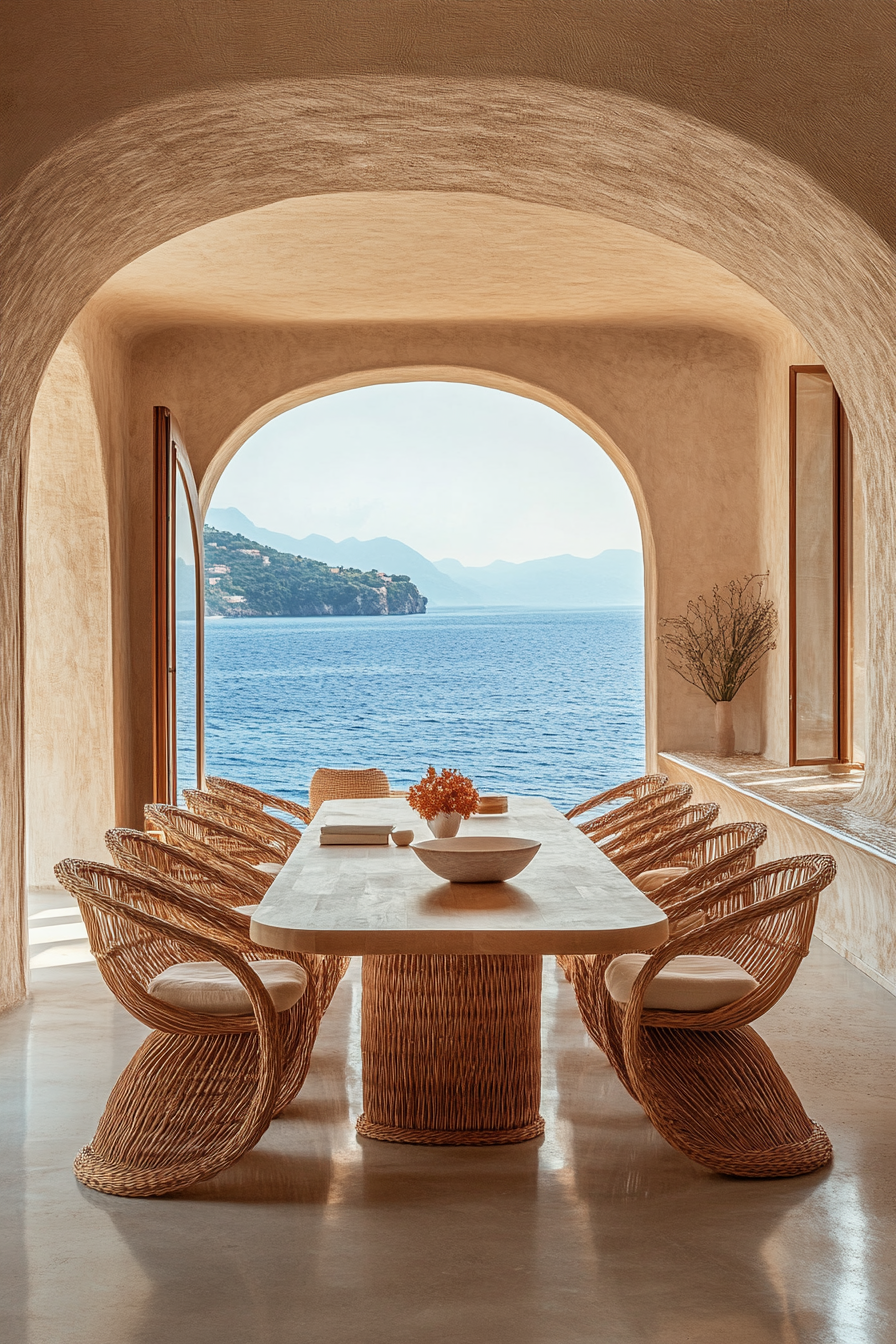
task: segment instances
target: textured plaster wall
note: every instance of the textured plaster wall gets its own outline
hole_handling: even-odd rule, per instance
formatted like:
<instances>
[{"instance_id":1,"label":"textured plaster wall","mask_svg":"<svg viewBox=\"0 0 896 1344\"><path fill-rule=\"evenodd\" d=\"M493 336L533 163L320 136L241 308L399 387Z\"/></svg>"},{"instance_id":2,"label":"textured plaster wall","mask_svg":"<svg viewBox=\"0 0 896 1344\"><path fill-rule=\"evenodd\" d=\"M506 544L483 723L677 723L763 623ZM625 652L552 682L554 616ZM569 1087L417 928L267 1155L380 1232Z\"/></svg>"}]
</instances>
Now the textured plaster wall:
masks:
<instances>
[{"instance_id":1,"label":"textured plaster wall","mask_svg":"<svg viewBox=\"0 0 896 1344\"><path fill-rule=\"evenodd\" d=\"M816 828L806 819L708 775L684 761L664 756L659 763L672 781L692 784L694 800L719 802L721 822L752 820L766 823L770 835L760 853L760 863L794 855L820 852L832 854L837 864L837 878L821 895L815 929L824 941L891 992L896 994L896 860L828 830Z\"/></svg>"},{"instance_id":2,"label":"textured plaster wall","mask_svg":"<svg viewBox=\"0 0 896 1344\"><path fill-rule=\"evenodd\" d=\"M185 438L205 505L229 456L266 418L313 395L355 383L419 376L462 377L513 389L527 388L572 415L608 444L633 489L647 532L649 611L674 615L696 588L756 568L759 561L758 475L760 471L757 408L762 355L753 342L726 333L698 328L601 327L581 324L449 324L445 323L253 329L182 327L148 337L135 346L131 457L135 510L131 568L134 611L148 611L151 598L151 530L143 505L151 485L149 448L152 405L165 404L174 412ZM709 702L661 665L656 677L657 648L648 619L647 647L649 694L656 697L656 730L661 747L696 748L711 745L713 719ZM754 693L740 709L745 748L759 744L759 699ZM134 733L148 720L151 688L147 675L134 678ZM135 669L149 668L148 624L135 621L132 660ZM150 765L148 740L139 754L141 787L148 788ZM719 507L719 499L737 500L736 507Z\"/></svg>"},{"instance_id":3,"label":"textured plaster wall","mask_svg":"<svg viewBox=\"0 0 896 1344\"><path fill-rule=\"evenodd\" d=\"M382 0L360 5L354 0L239 0L160 0L138 8L118 0L40 0L17 7L4 36L7 89L5 170L14 181L66 139L137 107L197 89L228 91L256 78L268 80L413 76L424 79L547 80L575 89L611 89L717 126L813 174L828 190L892 238L896 219L891 132L894 119L894 31L889 0L833 4L828 0L725 0L551 0L438 0Z\"/></svg>"},{"instance_id":4,"label":"textured plaster wall","mask_svg":"<svg viewBox=\"0 0 896 1344\"><path fill-rule=\"evenodd\" d=\"M53 864L66 855L103 858L102 834L115 818L114 694L111 583L112 572L103 441L90 376L80 344L74 336L57 349L41 389L32 419L26 526L26 686L28 881L35 887L54 887Z\"/></svg>"},{"instance_id":5,"label":"textured plaster wall","mask_svg":"<svg viewBox=\"0 0 896 1344\"><path fill-rule=\"evenodd\" d=\"M730 40L733 10L724 6L727 36L696 47L681 67L681 42L703 32L690 7L664 6L660 27L671 55L642 64L648 36L626 58L624 12L605 47L621 56L577 83L564 83L552 68L470 76L514 50L506 25L445 34L445 66L423 74L408 44L407 9L399 5L377 29L340 30L341 11L322 10L316 43L319 79L286 76L231 11L229 25L215 6L216 37L207 48L230 61L234 83L211 76L183 16L127 9L111 4L94 23L81 5L47 19L45 9L19 10L12 40L12 166L24 174L5 198L4 428L0 456L0 542L6 562L0 581L0 934L3 956L0 1002L22 993L19 922L24 871L21 523L28 429L40 381L63 334L97 289L125 263L181 232L225 215L290 197L348 191L477 191L606 215L703 253L763 293L804 333L830 371L846 403L868 487L868 581L872 604L896 589L893 338L896 291L892 254L869 222L887 215L889 194L883 162L889 135L879 111L884 29L878 5L862 7L819 64L817 13L804 7L787 7L788 41L775 44L753 5L743 8L745 44ZM860 805L879 814L892 813L896 788L896 622L883 618L870 627L868 768ZM618 91L621 67L642 69L642 86L657 87L647 100ZM667 93L677 70L698 101L686 111ZM591 7L579 30L583 51L603 46ZM42 43L55 44L59 29L63 60L43 62ZM476 35L494 57L472 59ZM438 62L440 43L426 40L427 60ZM254 6L240 10L256 24L266 11ZM404 74L380 72L394 57ZM346 74L346 64L381 73ZM855 40L853 63L840 58ZM816 158L800 163L801 144ZM110 42L116 58L98 58Z\"/></svg>"}]
</instances>

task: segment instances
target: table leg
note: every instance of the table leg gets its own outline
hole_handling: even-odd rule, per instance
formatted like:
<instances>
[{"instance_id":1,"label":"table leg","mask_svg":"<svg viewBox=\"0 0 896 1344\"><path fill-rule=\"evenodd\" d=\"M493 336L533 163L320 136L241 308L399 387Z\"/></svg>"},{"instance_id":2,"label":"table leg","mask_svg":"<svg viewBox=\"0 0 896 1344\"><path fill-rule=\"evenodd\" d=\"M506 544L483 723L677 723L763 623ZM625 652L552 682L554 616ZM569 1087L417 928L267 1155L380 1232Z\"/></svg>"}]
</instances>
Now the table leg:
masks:
<instances>
[{"instance_id":1,"label":"table leg","mask_svg":"<svg viewBox=\"0 0 896 1344\"><path fill-rule=\"evenodd\" d=\"M524 1142L543 1134L544 1122L538 1113L540 1097L540 1036L541 956L425 955L364 956L362 984L362 1054L365 1109L356 1126L362 1136L396 1142L441 1145L482 1145Z\"/></svg>"}]
</instances>

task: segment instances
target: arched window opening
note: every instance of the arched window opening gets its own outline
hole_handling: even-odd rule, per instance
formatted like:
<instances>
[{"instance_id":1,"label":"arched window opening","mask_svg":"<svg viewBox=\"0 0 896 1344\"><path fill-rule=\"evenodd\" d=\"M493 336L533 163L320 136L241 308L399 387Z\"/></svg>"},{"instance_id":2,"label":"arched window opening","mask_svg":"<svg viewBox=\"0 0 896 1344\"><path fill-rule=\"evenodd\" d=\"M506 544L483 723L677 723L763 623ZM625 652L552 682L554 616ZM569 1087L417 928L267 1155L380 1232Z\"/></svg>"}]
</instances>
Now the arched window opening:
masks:
<instances>
[{"instance_id":1,"label":"arched window opening","mask_svg":"<svg viewBox=\"0 0 896 1344\"><path fill-rule=\"evenodd\" d=\"M542 403L488 387L442 382L377 384L320 398L278 416L249 438L222 474L206 518L206 747L209 773L229 775L300 800L316 767L379 765L397 788L413 783L430 763L460 767L488 791L539 793L564 806L644 768L644 620L640 527L631 493L618 469L591 436Z\"/></svg>"}]
</instances>

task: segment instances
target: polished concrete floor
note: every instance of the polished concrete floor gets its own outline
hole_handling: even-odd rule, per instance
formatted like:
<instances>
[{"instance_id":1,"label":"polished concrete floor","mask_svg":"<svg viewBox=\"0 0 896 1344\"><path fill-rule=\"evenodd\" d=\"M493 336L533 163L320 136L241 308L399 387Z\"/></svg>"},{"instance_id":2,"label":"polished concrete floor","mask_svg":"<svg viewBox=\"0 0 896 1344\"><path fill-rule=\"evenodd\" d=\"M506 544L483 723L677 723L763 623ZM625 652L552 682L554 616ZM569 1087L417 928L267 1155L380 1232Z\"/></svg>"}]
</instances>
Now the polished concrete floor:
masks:
<instances>
[{"instance_id":1,"label":"polished concrete floor","mask_svg":"<svg viewBox=\"0 0 896 1344\"><path fill-rule=\"evenodd\" d=\"M344 981L325 1020L307 1083L296 1102L238 1167L191 1192L159 1200L118 1200L83 1189L70 1174L73 1154L90 1137L111 1085L144 1033L105 990L62 896L38 900L32 1001L0 1018L3 1124L3 1307L0 1335L5 1344L456 1344L890 1344L896 1339L894 1185L896 999L819 943L786 998L760 1025L814 1117L826 1126L836 1149L834 1166L810 1177L754 1183L717 1177L682 1158L657 1136L580 1026L571 990L550 962L545 964L543 1140L503 1150L425 1149L356 1139L352 1124L361 1107L358 1041L358 964Z\"/></svg>"}]
</instances>

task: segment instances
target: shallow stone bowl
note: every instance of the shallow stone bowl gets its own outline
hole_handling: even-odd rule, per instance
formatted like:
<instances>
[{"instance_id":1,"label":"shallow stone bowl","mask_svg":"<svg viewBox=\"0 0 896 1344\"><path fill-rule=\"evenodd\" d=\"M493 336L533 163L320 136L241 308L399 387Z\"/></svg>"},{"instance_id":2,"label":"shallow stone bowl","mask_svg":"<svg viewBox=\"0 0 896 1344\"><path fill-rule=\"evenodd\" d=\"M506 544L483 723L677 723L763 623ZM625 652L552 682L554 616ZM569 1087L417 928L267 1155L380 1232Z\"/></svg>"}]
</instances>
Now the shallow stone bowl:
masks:
<instances>
[{"instance_id":1,"label":"shallow stone bowl","mask_svg":"<svg viewBox=\"0 0 896 1344\"><path fill-rule=\"evenodd\" d=\"M522 838L501 836L460 836L451 838L435 839L416 843L412 847L418 858L432 871L446 880L459 883L496 882L508 880L519 874L532 860L540 847L540 842Z\"/></svg>"}]
</instances>

